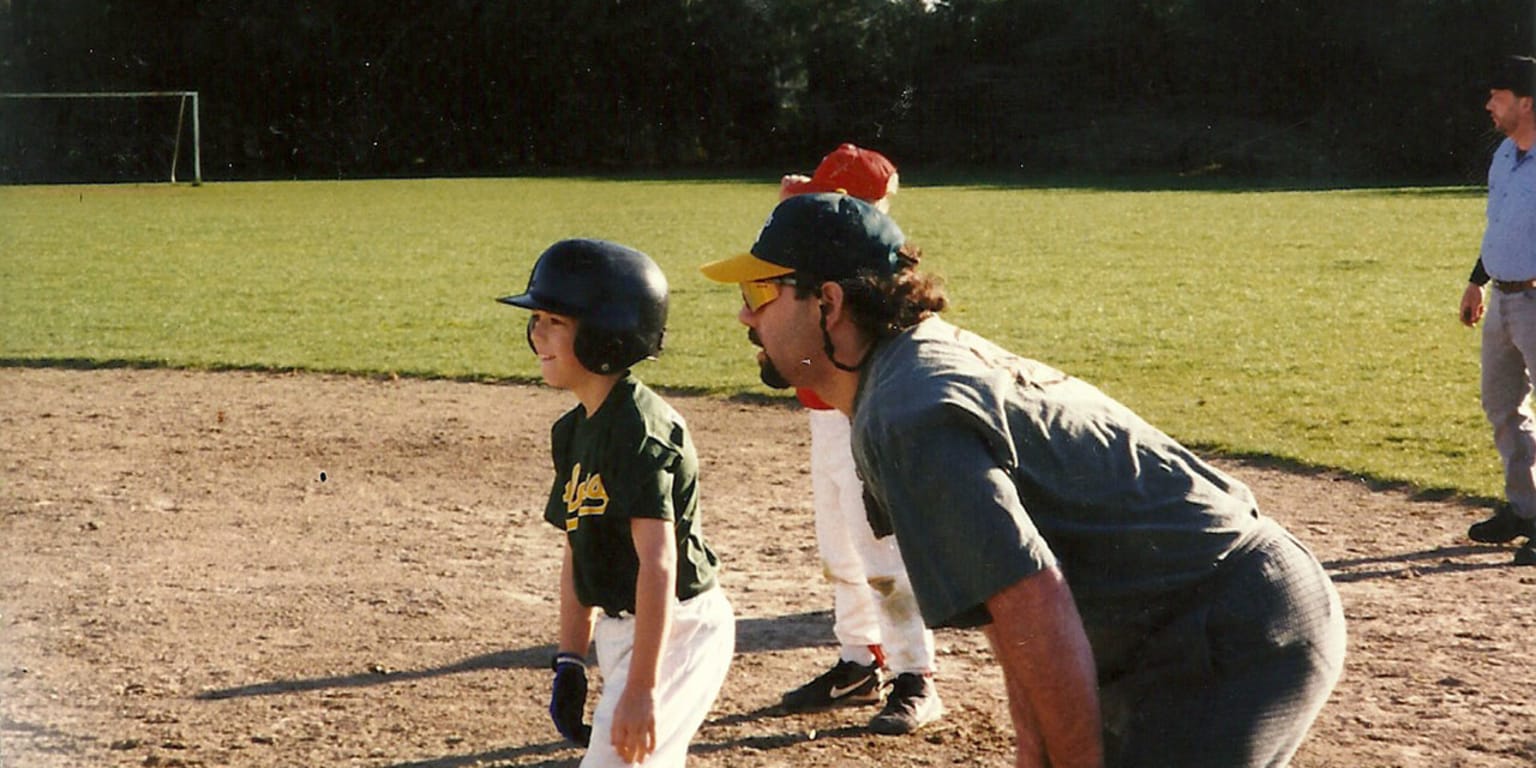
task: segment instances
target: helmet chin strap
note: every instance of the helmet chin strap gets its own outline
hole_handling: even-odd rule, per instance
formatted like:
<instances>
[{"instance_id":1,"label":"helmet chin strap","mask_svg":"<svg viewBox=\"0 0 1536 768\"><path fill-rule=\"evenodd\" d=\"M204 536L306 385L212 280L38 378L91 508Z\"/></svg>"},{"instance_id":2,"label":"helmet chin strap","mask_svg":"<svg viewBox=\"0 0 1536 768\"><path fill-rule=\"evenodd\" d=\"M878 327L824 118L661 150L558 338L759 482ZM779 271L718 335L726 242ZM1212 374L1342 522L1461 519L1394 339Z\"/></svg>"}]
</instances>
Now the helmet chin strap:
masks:
<instances>
[{"instance_id":1,"label":"helmet chin strap","mask_svg":"<svg viewBox=\"0 0 1536 768\"><path fill-rule=\"evenodd\" d=\"M836 351L827 329L826 324L827 307L825 303L820 303L820 327L823 338L823 351L831 362L837 369L847 372L858 372L866 365L874 350L874 346L872 343L862 356L852 367L839 361L836 356Z\"/></svg>"}]
</instances>

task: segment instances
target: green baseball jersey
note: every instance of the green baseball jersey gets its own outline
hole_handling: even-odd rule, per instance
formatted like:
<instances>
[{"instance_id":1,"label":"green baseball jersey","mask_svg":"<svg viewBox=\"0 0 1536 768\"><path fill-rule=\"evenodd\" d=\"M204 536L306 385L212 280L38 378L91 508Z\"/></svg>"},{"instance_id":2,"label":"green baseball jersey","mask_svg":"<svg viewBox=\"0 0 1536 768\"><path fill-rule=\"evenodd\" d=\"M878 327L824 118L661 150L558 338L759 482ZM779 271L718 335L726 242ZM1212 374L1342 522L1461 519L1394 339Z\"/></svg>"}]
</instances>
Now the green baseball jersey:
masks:
<instances>
[{"instance_id":1,"label":"green baseball jersey","mask_svg":"<svg viewBox=\"0 0 1536 768\"><path fill-rule=\"evenodd\" d=\"M639 381L627 375L618 382L595 414L589 416L580 405L562 416L552 428L551 442L555 476L544 519L567 533L573 554L575 590L581 604L600 608L611 615L633 611L639 564L630 530L631 518L653 518L672 522L678 555L675 594L682 601L714 587L719 560L704 538L700 525L698 503L698 461L685 421L666 402Z\"/></svg>"}]
</instances>

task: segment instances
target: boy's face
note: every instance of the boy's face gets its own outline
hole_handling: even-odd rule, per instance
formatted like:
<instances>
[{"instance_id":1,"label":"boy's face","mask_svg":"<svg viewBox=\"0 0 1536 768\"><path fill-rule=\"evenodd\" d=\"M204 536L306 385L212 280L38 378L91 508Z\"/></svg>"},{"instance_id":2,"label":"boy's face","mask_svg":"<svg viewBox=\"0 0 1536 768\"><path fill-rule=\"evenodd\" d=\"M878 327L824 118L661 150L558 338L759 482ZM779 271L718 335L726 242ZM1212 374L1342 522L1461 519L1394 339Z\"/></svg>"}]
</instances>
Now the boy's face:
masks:
<instances>
[{"instance_id":1,"label":"boy's face","mask_svg":"<svg viewBox=\"0 0 1536 768\"><path fill-rule=\"evenodd\" d=\"M579 319L540 310L534 310L530 319L530 336L535 352L539 359L542 378L549 386L561 389L569 389L588 373L577 358L574 349Z\"/></svg>"}]
</instances>

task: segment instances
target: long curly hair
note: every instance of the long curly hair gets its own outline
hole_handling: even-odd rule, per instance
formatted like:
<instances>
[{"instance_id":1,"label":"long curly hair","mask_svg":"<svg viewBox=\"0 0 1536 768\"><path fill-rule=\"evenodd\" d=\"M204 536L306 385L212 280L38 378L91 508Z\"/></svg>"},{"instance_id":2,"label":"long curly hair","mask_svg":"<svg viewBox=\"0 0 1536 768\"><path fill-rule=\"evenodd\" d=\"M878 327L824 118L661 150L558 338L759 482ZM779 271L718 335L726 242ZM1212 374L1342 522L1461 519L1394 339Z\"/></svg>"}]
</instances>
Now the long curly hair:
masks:
<instances>
[{"instance_id":1,"label":"long curly hair","mask_svg":"<svg viewBox=\"0 0 1536 768\"><path fill-rule=\"evenodd\" d=\"M941 276L918 271L922 256L919 247L906 243L899 249L897 271L892 275L882 275L863 269L854 277L836 281L843 287L846 305L856 325L872 339L876 341L900 334L925 319L943 311L949 306ZM814 275L806 275L804 279L796 279L796 292L802 298L819 293L823 280Z\"/></svg>"}]
</instances>

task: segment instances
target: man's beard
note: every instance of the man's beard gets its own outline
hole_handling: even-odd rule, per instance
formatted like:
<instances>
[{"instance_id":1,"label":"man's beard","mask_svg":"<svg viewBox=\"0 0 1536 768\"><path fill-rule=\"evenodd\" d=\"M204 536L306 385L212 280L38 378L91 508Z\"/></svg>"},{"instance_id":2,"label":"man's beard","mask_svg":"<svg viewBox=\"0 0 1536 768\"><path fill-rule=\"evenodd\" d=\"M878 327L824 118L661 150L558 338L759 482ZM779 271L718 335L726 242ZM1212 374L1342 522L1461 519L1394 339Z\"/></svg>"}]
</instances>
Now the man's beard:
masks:
<instances>
[{"instance_id":1,"label":"man's beard","mask_svg":"<svg viewBox=\"0 0 1536 768\"><path fill-rule=\"evenodd\" d=\"M764 384L775 389L787 389L793 386L776 367L765 351L759 363L760 371L760 377ZM748 332L749 341L760 349L764 349L763 345L755 330L749 327Z\"/></svg>"},{"instance_id":2,"label":"man's beard","mask_svg":"<svg viewBox=\"0 0 1536 768\"><path fill-rule=\"evenodd\" d=\"M765 355L759 364L760 368L760 377L764 384L775 389L787 389L792 386L777 369L771 360Z\"/></svg>"}]
</instances>

